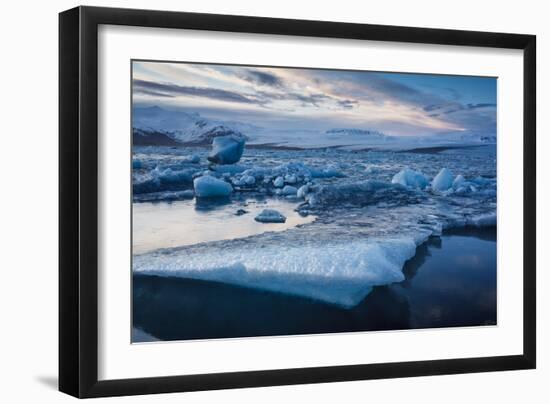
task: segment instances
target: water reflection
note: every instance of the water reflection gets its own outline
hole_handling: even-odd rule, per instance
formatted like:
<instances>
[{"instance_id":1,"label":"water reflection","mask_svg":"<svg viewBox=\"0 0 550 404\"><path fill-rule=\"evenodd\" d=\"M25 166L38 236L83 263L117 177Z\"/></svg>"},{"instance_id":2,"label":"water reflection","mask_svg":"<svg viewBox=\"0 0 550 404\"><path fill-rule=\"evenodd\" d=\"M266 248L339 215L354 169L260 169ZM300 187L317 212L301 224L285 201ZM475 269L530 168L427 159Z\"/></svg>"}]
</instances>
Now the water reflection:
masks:
<instances>
[{"instance_id":1,"label":"water reflection","mask_svg":"<svg viewBox=\"0 0 550 404\"><path fill-rule=\"evenodd\" d=\"M228 197L218 197L216 198L195 198L194 209L198 212L208 213L216 210L223 209L227 205L231 204L231 199Z\"/></svg>"},{"instance_id":2,"label":"water reflection","mask_svg":"<svg viewBox=\"0 0 550 404\"><path fill-rule=\"evenodd\" d=\"M280 232L296 226L313 222L317 218L313 215L303 216L294 211L298 203L282 199L270 199L244 198L240 199L218 198L202 198L195 200L187 200L157 203L145 202L133 204L133 254L139 254L162 248L169 248L220 240L241 238L266 232ZM288 218L285 223L258 223L253 218L265 208L276 209Z\"/></svg>"}]
</instances>

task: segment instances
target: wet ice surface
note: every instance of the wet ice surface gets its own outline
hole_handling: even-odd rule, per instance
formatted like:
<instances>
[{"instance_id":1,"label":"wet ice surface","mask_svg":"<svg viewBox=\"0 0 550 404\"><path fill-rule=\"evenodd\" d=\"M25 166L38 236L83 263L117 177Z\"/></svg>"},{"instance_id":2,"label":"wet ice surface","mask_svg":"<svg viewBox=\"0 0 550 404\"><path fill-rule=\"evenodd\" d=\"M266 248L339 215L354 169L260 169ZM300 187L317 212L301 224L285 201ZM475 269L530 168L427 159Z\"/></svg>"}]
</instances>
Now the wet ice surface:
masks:
<instances>
[{"instance_id":1,"label":"wet ice surface","mask_svg":"<svg viewBox=\"0 0 550 404\"><path fill-rule=\"evenodd\" d=\"M490 226L496 224L496 150L494 146L483 146L475 148L453 149L435 153L323 150L284 150L247 148L238 164L223 166L210 166L206 159L209 149L202 148L137 147L134 151L134 206L143 201L166 201L190 198L195 177L208 174L231 183L234 190L227 203L236 211L244 198L267 200L267 208L282 201L292 203L298 214L307 217L314 214L316 220L298 227L290 226L283 232L268 231L214 241L199 235L196 244L176 247L173 243L162 247L172 247L134 256L133 268L136 273L210 280L302 296L345 307L354 307L376 286L400 282L405 278L402 271L404 263L415 255L416 247L433 235L439 235L445 229L468 226ZM455 177L461 175L450 189L434 191L430 187L419 189L392 183L392 178L402 170L410 169L423 174L430 183L443 167ZM303 198L282 195L283 183L298 188L307 185L308 191ZM219 228L232 231L241 224L217 218ZM240 218L253 222L254 216L247 213ZM188 209L194 209L196 200L188 200Z\"/></svg>"}]
</instances>

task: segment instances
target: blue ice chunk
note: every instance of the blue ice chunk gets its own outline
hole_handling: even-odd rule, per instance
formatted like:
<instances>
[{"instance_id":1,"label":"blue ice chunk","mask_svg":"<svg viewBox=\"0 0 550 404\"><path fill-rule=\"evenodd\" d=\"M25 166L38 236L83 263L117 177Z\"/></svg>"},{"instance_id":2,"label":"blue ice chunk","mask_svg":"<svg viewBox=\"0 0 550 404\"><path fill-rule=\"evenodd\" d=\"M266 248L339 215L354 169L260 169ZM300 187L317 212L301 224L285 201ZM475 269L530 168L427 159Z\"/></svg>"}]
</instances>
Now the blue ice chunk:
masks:
<instances>
[{"instance_id":1,"label":"blue ice chunk","mask_svg":"<svg viewBox=\"0 0 550 404\"><path fill-rule=\"evenodd\" d=\"M230 195L233 190L232 186L228 183L224 181L208 175L207 175L196 178L193 183L195 191L195 195L200 198L202 197L206 198L211 197L225 197Z\"/></svg>"},{"instance_id":2,"label":"blue ice chunk","mask_svg":"<svg viewBox=\"0 0 550 404\"><path fill-rule=\"evenodd\" d=\"M233 164L239 161L244 151L245 143L244 137L233 135L228 135L226 136L219 136L214 138L212 144L212 150L208 157L208 160L214 163L221 164Z\"/></svg>"},{"instance_id":3,"label":"blue ice chunk","mask_svg":"<svg viewBox=\"0 0 550 404\"><path fill-rule=\"evenodd\" d=\"M426 177L420 172L412 170L407 168L394 175L392 179L392 183L396 184L400 184L407 187L419 189L424 189L428 185L428 181Z\"/></svg>"},{"instance_id":4,"label":"blue ice chunk","mask_svg":"<svg viewBox=\"0 0 550 404\"><path fill-rule=\"evenodd\" d=\"M442 168L432 181L432 189L436 191L442 192L447 190L452 187L453 183L454 177L451 171L446 168Z\"/></svg>"}]
</instances>

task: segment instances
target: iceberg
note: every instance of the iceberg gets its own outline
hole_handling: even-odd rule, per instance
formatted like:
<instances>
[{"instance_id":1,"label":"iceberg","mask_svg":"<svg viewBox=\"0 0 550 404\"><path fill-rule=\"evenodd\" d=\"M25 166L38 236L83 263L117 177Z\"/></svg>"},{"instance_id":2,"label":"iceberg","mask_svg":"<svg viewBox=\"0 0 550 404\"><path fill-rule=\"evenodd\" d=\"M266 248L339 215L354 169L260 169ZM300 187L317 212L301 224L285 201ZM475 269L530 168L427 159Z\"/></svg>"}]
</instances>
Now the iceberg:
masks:
<instances>
[{"instance_id":1,"label":"iceberg","mask_svg":"<svg viewBox=\"0 0 550 404\"><path fill-rule=\"evenodd\" d=\"M276 210L272 209L264 209L260 214L255 217L255 220L259 222L266 223L282 223L286 222L286 217Z\"/></svg>"},{"instance_id":2,"label":"iceberg","mask_svg":"<svg viewBox=\"0 0 550 404\"><path fill-rule=\"evenodd\" d=\"M194 179L193 183L195 191L195 195L200 198L202 197L206 198L211 197L224 197L228 196L232 193L233 189L231 185L224 181L208 175L206 175Z\"/></svg>"},{"instance_id":3,"label":"iceberg","mask_svg":"<svg viewBox=\"0 0 550 404\"><path fill-rule=\"evenodd\" d=\"M419 189L424 189L428 185L428 181L426 177L420 172L412 170L407 168L394 175L391 182L395 184L400 184L407 187Z\"/></svg>"},{"instance_id":4,"label":"iceberg","mask_svg":"<svg viewBox=\"0 0 550 404\"><path fill-rule=\"evenodd\" d=\"M443 192L448 190L452 187L454 179L453 175L450 170L446 168L442 168L432 181L432 189L436 191Z\"/></svg>"},{"instance_id":5,"label":"iceberg","mask_svg":"<svg viewBox=\"0 0 550 404\"><path fill-rule=\"evenodd\" d=\"M244 137L238 136L233 134L231 135L215 137L212 142L212 150L208 157L208 160L214 163L221 164L233 164L239 161L244 151L245 141Z\"/></svg>"},{"instance_id":6,"label":"iceberg","mask_svg":"<svg viewBox=\"0 0 550 404\"><path fill-rule=\"evenodd\" d=\"M465 178L461 175L457 175L453 181L452 186L453 189L456 190L463 186L465 182Z\"/></svg>"}]
</instances>

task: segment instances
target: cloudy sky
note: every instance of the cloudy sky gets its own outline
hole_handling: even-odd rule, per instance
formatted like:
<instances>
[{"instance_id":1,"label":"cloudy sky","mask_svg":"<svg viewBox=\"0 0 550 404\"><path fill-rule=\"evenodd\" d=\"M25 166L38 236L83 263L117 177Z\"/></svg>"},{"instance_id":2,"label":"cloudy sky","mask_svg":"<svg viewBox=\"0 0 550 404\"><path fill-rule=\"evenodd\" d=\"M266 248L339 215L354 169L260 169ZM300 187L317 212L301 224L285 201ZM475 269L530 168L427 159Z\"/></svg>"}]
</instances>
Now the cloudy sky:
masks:
<instances>
[{"instance_id":1,"label":"cloudy sky","mask_svg":"<svg viewBox=\"0 0 550 404\"><path fill-rule=\"evenodd\" d=\"M375 129L391 135L434 135L456 131L486 135L496 135L496 78L350 71L238 66L204 64L143 62L133 61L133 89L134 105L156 105L167 108L197 112L206 117L222 120L240 121L270 128L326 130L332 128L352 128Z\"/></svg>"}]
</instances>

